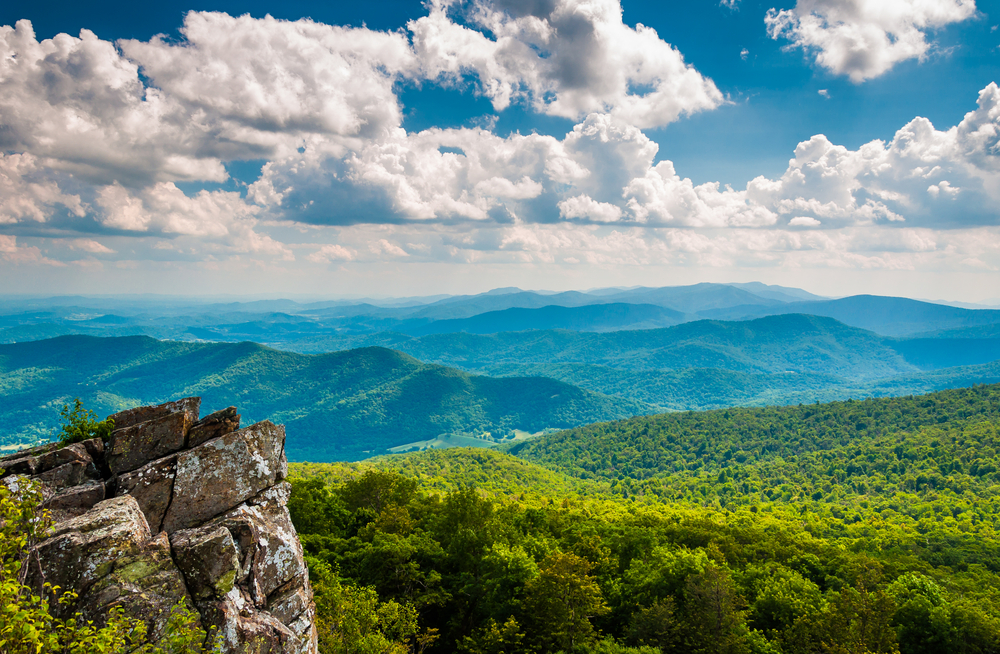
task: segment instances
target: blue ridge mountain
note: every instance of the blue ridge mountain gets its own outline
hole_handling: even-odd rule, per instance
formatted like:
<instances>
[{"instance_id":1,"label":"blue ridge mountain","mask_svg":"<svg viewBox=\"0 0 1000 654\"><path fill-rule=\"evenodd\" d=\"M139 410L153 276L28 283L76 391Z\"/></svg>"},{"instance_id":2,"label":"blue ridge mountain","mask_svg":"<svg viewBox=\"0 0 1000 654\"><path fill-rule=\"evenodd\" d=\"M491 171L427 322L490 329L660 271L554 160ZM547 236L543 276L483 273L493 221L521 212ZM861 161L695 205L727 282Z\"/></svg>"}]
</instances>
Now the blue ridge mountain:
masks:
<instances>
[{"instance_id":1,"label":"blue ridge mountain","mask_svg":"<svg viewBox=\"0 0 1000 654\"><path fill-rule=\"evenodd\" d=\"M0 391L5 396L0 415L6 427L1 445L52 436L59 422L58 408L78 396L101 415L174 397L198 395L210 406L240 405L246 423L265 418L288 425L287 453L291 459L323 461L356 459L385 451L389 448L448 435L463 435L486 446L514 435L515 431L533 432L652 412L644 403L608 397L547 378L490 378L421 362L405 354L378 347L316 355L283 352L252 343L188 343L159 341L146 337L99 338L84 336L66 336L49 340L0 345Z\"/></svg>"},{"instance_id":2,"label":"blue ridge mountain","mask_svg":"<svg viewBox=\"0 0 1000 654\"><path fill-rule=\"evenodd\" d=\"M483 313L467 318L435 321L408 327L405 323L395 330L416 336L434 333L440 334L462 332L481 334L535 330L561 329L585 332L648 329L671 326L687 321L687 315L669 308L646 304L611 303L576 307L548 306L536 309L513 308Z\"/></svg>"},{"instance_id":3,"label":"blue ridge mountain","mask_svg":"<svg viewBox=\"0 0 1000 654\"><path fill-rule=\"evenodd\" d=\"M794 313L803 313L834 318L848 325L871 330L887 336L901 336L925 332L991 325L1000 323L1000 310L978 309L969 309L903 298L868 295L858 295L834 300L791 303L771 306L745 305L703 311L699 314L705 318L724 320L744 320L761 316Z\"/></svg>"},{"instance_id":4,"label":"blue ridge mountain","mask_svg":"<svg viewBox=\"0 0 1000 654\"><path fill-rule=\"evenodd\" d=\"M360 337L354 341L357 345L379 345L403 351L421 360L472 370L504 364L556 364L569 363L606 366L624 370L660 370L694 368L711 368L754 373L802 373L832 375L863 380L944 367L986 363L1000 358L1000 339L902 339L883 336L868 330L852 327L831 318L801 314L783 314L745 321L701 320L661 329L599 333L586 333L563 330L545 330L488 334L452 333L414 337L389 333Z\"/></svg>"},{"instance_id":5,"label":"blue ridge mountain","mask_svg":"<svg viewBox=\"0 0 1000 654\"><path fill-rule=\"evenodd\" d=\"M706 319L731 321L794 313L832 317L848 325L891 336L921 335L937 338L939 332L1000 325L1000 311L968 308L894 297L856 296L832 300L797 289L750 282L735 284L704 283L685 286L554 292L502 288L476 295L414 298L299 302L288 300L215 303L164 298L160 304L150 297L127 299L69 297L45 299L0 298L0 342L16 342L73 333L106 336L145 334L159 339L225 341L250 340L303 353L345 348L345 338L391 331L415 335L464 331L472 333L554 329L582 331L641 330ZM967 334L971 337L995 337L997 328L986 334Z\"/></svg>"}]
</instances>

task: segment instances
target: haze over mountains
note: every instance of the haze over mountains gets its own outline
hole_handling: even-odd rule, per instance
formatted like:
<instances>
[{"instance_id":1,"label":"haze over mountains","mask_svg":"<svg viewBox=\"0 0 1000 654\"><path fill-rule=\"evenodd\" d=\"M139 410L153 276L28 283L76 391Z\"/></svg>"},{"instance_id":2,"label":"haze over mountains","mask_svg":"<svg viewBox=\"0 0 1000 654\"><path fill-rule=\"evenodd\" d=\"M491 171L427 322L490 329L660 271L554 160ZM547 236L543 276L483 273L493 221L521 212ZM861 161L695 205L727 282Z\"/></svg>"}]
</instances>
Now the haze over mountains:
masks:
<instances>
[{"instance_id":1,"label":"haze over mountains","mask_svg":"<svg viewBox=\"0 0 1000 654\"><path fill-rule=\"evenodd\" d=\"M36 298L9 296L0 299L0 342L16 342L73 333L109 336L142 334L174 340L256 341L297 351L314 352L335 350L340 338L385 332L419 335L460 332L491 333L537 329L568 329L578 331L607 331L664 327L703 319L742 320L780 314L799 313L832 317L848 325L895 336L1000 324L1000 310L965 308L901 298L858 296L831 300L797 289L753 283L737 284L704 283L688 286L656 288L604 289L550 293L504 288L477 295L352 301L297 302L290 300L266 300L243 302L210 302L172 297L142 296L131 298L74 297Z\"/></svg>"},{"instance_id":2,"label":"haze over mountains","mask_svg":"<svg viewBox=\"0 0 1000 654\"><path fill-rule=\"evenodd\" d=\"M702 284L681 287L614 289L550 293L504 288L477 295L378 300L211 302L173 298L0 298L0 342L13 344L0 349L0 381L8 403L3 416L23 438L43 437L57 420L58 398L85 396L105 412L186 394L202 394L210 404L237 404L257 418L268 417L294 425L303 442L289 442L290 454L312 460L355 458L400 447L450 444L449 438L486 437L487 445L511 435L659 411L797 403L916 393L1000 381L1000 310L968 308L901 298L868 296L828 299L798 289L760 284ZM72 334L105 338L43 340ZM110 338L142 335L164 340ZM95 371L82 366L80 361L97 361Z\"/></svg>"}]
</instances>

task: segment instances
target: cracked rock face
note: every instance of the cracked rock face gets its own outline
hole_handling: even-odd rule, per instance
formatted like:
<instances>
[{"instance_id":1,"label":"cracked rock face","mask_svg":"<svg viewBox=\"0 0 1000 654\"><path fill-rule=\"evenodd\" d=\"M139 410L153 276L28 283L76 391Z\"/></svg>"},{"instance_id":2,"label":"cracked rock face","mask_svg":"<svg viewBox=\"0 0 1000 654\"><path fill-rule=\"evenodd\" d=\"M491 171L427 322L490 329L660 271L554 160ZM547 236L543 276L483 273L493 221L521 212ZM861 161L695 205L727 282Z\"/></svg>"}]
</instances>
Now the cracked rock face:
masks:
<instances>
[{"instance_id":1,"label":"cracked rock face","mask_svg":"<svg viewBox=\"0 0 1000 654\"><path fill-rule=\"evenodd\" d=\"M180 602L199 614L203 628L214 629L222 652L242 652L316 654L317 646L312 593L300 543L288 513L287 462L284 455L285 428L266 421L240 429L236 407L229 407L199 420L200 398L186 398L161 405L131 409L112 416L116 426L106 447L99 439L61 447L54 443L0 458L4 476L23 475L40 483L44 505L55 521L54 530L33 550L26 581L40 592L46 582L79 594L75 605L56 605L67 617L76 612L100 625L114 606L145 622L151 644L163 637L171 609Z\"/></svg>"}]
</instances>

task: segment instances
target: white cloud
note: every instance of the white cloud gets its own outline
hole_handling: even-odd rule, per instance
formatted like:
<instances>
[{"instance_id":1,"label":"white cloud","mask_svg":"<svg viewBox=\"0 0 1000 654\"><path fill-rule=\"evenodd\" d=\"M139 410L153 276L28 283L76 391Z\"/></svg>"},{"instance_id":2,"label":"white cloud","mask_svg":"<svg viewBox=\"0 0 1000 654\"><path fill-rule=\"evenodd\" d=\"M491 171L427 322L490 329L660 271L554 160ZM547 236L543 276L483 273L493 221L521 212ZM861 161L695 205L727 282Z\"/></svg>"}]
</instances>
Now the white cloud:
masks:
<instances>
[{"instance_id":1,"label":"white cloud","mask_svg":"<svg viewBox=\"0 0 1000 654\"><path fill-rule=\"evenodd\" d=\"M113 254L116 252L95 240L84 238L77 238L67 242L68 248L93 254Z\"/></svg>"},{"instance_id":2,"label":"white cloud","mask_svg":"<svg viewBox=\"0 0 1000 654\"><path fill-rule=\"evenodd\" d=\"M432 3L428 17L411 23L412 45L405 34L198 12L188 14L181 41L121 42L118 47L87 32L38 42L26 21L0 30L0 174L0 221L7 233L59 235L65 247L92 254L118 255L96 239L109 234L157 243L140 246L177 259L237 258L294 261L291 249L281 236L310 223L337 229L336 237L320 236L299 265L347 264L390 258L408 261L532 261L599 264L673 262L679 265L819 265L824 255L840 265L900 269L953 255L980 267L998 265L996 254L967 234L992 234L1000 192L1000 89L991 83L959 125L943 131L918 116L891 138L849 150L819 134L799 144L783 175L758 177L741 189L686 179L642 130L721 103L716 88L648 27L623 25L618 0L540 0L534 3L476 0L468 4ZM396 84L407 79L461 84L471 73L498 108L521 98L543 113L580 118L562 137L533 133L501 136L482 128L403 130ZM225 181L225 160L267 158L259 179L245 191L184 191L183 180ZM923 36L942 0L929 0L918 21L911 3L886 3L886 25L905 14ZM867 1L834 11L819 1L799 4L793 12L873 18ZM51 262L39 247L19 245L7 236L4 260Z\"/></svg>"},{"instance_id":3,"label":"white cloud","mask_svg":"<svg viewBox=\"0 0 1000 654\"><path fill-rule=\"evenodd\" d=\"M18 246L16 240L17 236L4 235L0 235L0 259L10 263L31 265L32 264L43 265L55 267L66 267L65 263L46 257L38 247L32 246Z\"/></svg>"},{"instance_id":4,"label":"white cloud","mask_svg":"<svg viewBox=\"0 0 1000 654\"><path fill-rule=\"evenodd\" d=\"M620 220L622 216L622 211L619 207L609 203L597 202L587 195L580 195L560 201L558 205L560 215L566 219L587 219L594 222L608 223Z\"/></svg>"},{"instance_id":5,"label":"white cloud","mask_svg":"<svg viewBox=\"0 0 1000 654\"><path fill-rule=\"evenodd\" d=\"M78 39L65 34L38 42L28 21L19 21L15 27L0 27L0 112L5 128L0 134L0 150L30 152L49 168L67 172L99 185L115 183L131 188L167 181L225 181L224 161L285 156L307 141L320 136L328 149L347 149L399 126L402 114L392 85L405 73L416 73L416 62L405 35L323 25L304 20L294 22L190 11L185 18L181 42L125 40L116 46L83 29ZM148 87L140 72L152 82Z\"/></svg>"},{"instance_id":6,"label":"white cloud","mask_svg":"<svg viewBox=\"0 0 1000 654\"><path fill-rule=\"evenodd\" d=\"M633 28L623 24L620 0L551 0L530 3L517 0L475 0L467 6L454 0L431 0L429 15L409 23L414 49L428 78L458 81L464 74L473 73L479 78L481 92L492 100L495 109L502 110L519 97L525 97L538 112L577 119L594 112L609 113L641 128L669 124L685 114L716 108L724 99L714 83L685 63L680 51L660 39L655 30L640 23ZM457 13L478 30L454 21ZM479 30L489 31L493 39Z\"/></svg>"},{"instance_id":7,"label":"white cloud","mask_svg":"<svg viewBox=\"0 0 1000 654\"><path fill-rule=\"evenodd\" d=\"M389 138L366 146L345 160L312 149L266 166L261 180L251 188L251 194L267 211L292 220L322 224L380 223L406 221L547 222L559 219L600 223L615 222L696 228L736 227L779 228L795 217L813 218L825 229L884 222L979 224L995 215L993 204L1000 195L1000 90L992 84L980 93L979 107L951 130L939 131L927 119L917 118L901 128L890 142L872 141L853 151L818 134L798 145L785 173L776 179L757 177L741 190L710 183L696 185L679 175L669 159L653 164L659 147L637 128L608 114L591 114L560 140L550 136L513 134L505 138L479 129L430 130L409 134L397 129ZM944 207L938 203L945 197L958 199Z\"/></svg>"},{"instance_id":8,"label":"white cloud","mask_svg":"<svg viewBox=\"0 0 1000 654\"><path fill-rule=\"evenodd\" d=\"M386 32L203 12L188 12L179 40L104 42L89 31L38 41L28 21L0 29L0 148L20 154L0 155L0 220L11 223L50 221L57 214L91 222L117 233L212 239L241 251L265 251L290 257L289 250L252 230L262 208L279 208L289 218L334 212L349 215L329 222L387 219L426 220L491 220L558 212L556 189L587 183L594 202L619 203L623 186L648 163L657 148L636 125L668 123L683 114L717 106L723 99L717 89L649 28L624 26L618 0L561 0L534 16L509 2L468 4L468 28L452 21L458 5L434 4L425 18L411 23L412 45L404 32ZM508 99L524 96L541 112L577 116L597 108L610 114L592 114L564 141L536 134L498 138L486 130L433 130L411 135L400 129L401 109L393 86L402 79L446 79L471 65L497 106L504 106L504 84L511 90ZM220 190L187 197L173 182L226 180L225 161L249 158L270 159L245 200ZM482 59L459 57L457 69L446 61L464 38ZM441 147L460 148L462 155L440 152ZM543 45L544 57L531 48Z\"/></svg>"},{"instance_id":9,"label":"white cloud","mask_svg":"<svg viewBox=\"0 0 1000 654\"><path fill-rule=\"evenodd\" d=\"M774 39L787 38L791 45L815 54L817 64L835 74L848 76L855 84L881 75L900 62L915 58L923 60L932 46L926 39L927 31L971 18L976 12L974 0L797 0L795 8L787 10L770 9L765 19L769 35Z\"/></svg>"},{"instance_id":10,"label":"white cloud","mask_svg":"<svg viewBox=\"0 0 1000 654\"><path fill-rule=\"evenodd\" d=\"M933 184L926 189L930 195L936 199L942 194L946 197L953 197L957 196L961 189L951 186L949 182L945 180L937 184Z\"/></svg>"},{"instance_id":11,"label":"white cloud","mask_svg":"<svg viewBox=\"0 0 1000 654\"><path fill-rule=\"evenodd\" d=\"M727 188L720 191L718 182L694 186L690 179L682 179L676 174L672 161L663 161L647 171L643 177L633 179L625 188L622 194L628 198L628 207L636 220L643 223L697 227L752 226L773 225L776 221L776 215L768 208L747 202L746 193Z\"/></svg>"},{"instance_id":12,"label":"white cloud","mask_svg":"<svg viewBox=\"0 0 1000 654\"><path fill-rule=\"evenodd\" d=\"M171 182L162 182L134 191L116 183L105 186L82 186L80 194L67 194L60 188L60 184L73 184L71 178L39 166L37 159L29 154L0 155L0 223L15 226L26 223L46 226L50 222L56 232L83 228L87 232L102 231L168 238L192 237L215 244L231 251L263 254L287 258L292 255L284 245L254 231L260 207L245 202L237 192L201 191L190 198ZM92 253L107 254L115 252L89 237L66 241L70 248Z\"/></svg>"},{"instance_id":13,"label":"white cloud","mask_svg":"<svg viewBox=\"0 0 1000 654\"><path fill-rule=\"evenodd\" d=\"M100 188L96 202L102 209L99 219L104 226L124 231L171 237L176 236L193 237L222 245L230 251L274 256L290 260L294 256L286 246L254 230L255 217L260 207L246 203L237 192L213 191L200 191L192 197L186 196L174 183L162 182L134 193L116 184Z\"/></svg>"},{"instance_id":14,"label":"white cloud","mask_svg":"<svg viewBox=\"0 0 1000 654\"><path fill-rule=\"evenodd\" d=\"M189 12L181 32L185 41L176 44L156 37L149 42L125 41L121 43L123 55L138 63L156 87L219 126L218 141L228 140L271 149L274 135L319 134L373 138L400 124L400 108L392 86L401 74L414 71L417 63L403 34L325 25L305 19L292 22L271 18L233 17L223 13Z\"/></svg>"},{"instance_id":15,"label":"white cloud","mask_svg":"<svg viewBox=\"0 0 1000 654\"><path fill-rule=\"evenodd\" d=\"M400 220L489 220L493 212L538 198L552 179L564 184L587 174L557 139L535 134L500 137L481 129L431 129L411 135L398 129L381 141L372 142L343 160L320 150L309 149L265 166L261 179L250 187L249 195L259 203L291 219L324 224L347 224L359 222L390 222Z\"/></svg>"},{"instance_id":16,"label":"white cloud","mask_svg":"<svg viewBox=\"0 0 1000 654\"><path fill-rule=\"evenodd\" d=\"M353 250L337 244L325 244L318 251L309 255L307 259L313 262L320 263L329 263L335 261L351 261L356 258L357 252Z\"/></svg>"},{"instance_id":17,"label":"white cloud","mask_svg":"<svg viewBox=\"0 0 1000 654\"><path fill-rule=\"evenodd\" d=\"M0 133L0 150L30 152L48 167L99 183L144 183L150 180L223 180L226 174L220 162L198 154L207 130L179 104L155 89L147 89L138 77L138 65L122 57L111 43L99 39L91 32L82 29L79 39L64 34L38 42L29 22L22 20L14 27L0 26L0 111L5 127Z\"/></svg>"},{"instance_id":18,"label":"white cloud","mask_svg":"<svg viewBox=\"0 0 1000 654\"><path fill-rule=\"evenodd\" d=\"M28 153L20 154L0 154L0 224L9 224L27 221L42 223L46 222L58 207L72 215L79 217L85 215L86 210L79 195L72 195L62 192L57 184L39 164L37 158Z\"/></svg>"},{"instance_id":19,"label":"white cloud","mask_svg":"<svg viewBox=\"0 0 1000 654\"><path fill-rule=\"evenodd\" d=\"M966 114L961 123L957 126L955 136L958 146L970 163L978 168L994 172L1000 172L1000 88L994 81L981 91L977 103L977 109ZM994 190L1000 190L994 186Z\"/></svg>"},{"instance_id":20,"label":"white cloud","mask_svg":"<svg viewBox=\"0 0 1000 654\"><path fill-rule=\"evenodd\" d=\"M371 252L377 255L387 255L391 257L407 257L410 255L406 251L397 245L383 238L369 244L369 248Z\"/></svg>"},{"instance_id":21,"label":"white cloud","mask_svg":"<svg viewBox=\"0 0 1000 654\"><path fill-rule=\"evenodd\" d=\"M696 230L686 228L580 224L533 224L517 221L506 225L484 225L470 231L455 225L405 225L383 226L357 225L342 229L339 236L345 244L371 244L372 254L381 255L384 243L409 247L411 263L492 264L544 264L567 267L582 265L614 272L623 267L761 268L765 267L829 269L896 270L995 270L1000 268L1000 226L940 231L881 225L857 225L835 230L814 229L764 230L749 228L723 228Z\"/></svg>"}]
</instances>

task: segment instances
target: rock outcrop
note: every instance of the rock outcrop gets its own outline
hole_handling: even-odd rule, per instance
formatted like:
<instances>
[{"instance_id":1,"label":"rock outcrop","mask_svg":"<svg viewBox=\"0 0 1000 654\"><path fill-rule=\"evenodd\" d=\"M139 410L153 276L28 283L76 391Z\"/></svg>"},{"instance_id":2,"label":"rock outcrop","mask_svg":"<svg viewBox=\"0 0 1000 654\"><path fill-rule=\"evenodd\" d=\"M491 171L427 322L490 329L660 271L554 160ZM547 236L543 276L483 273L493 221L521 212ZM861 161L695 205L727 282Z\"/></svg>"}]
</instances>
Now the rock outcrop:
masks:
<instances>
[{"instance_id":1,"label":"rock outcrop","mask_svg":"<svg viewBox=\"0 0 1000 654\"><path fill-rule=\"evenodd\" d=\"M156 406L134 408L112 416L115 426L107 445L98 439L65 446L50 444L0 458L6 483L16 475L38 481L46 508L55 522L53 531L30 552L27 583L42 593L46 583L77 592L75 604L51 604L65 616L78 612L99 625L115 606L146 623L150 643L163 637L171 610L180 603L196 611L204 628L215 631L223 652L314 654L317 650L313 600L302 550L286 506L290 490L284 453L285 429L266 420L242 429L234 406L199 419L200 398L192 397Z\"/></svg>"}]
</instances>

